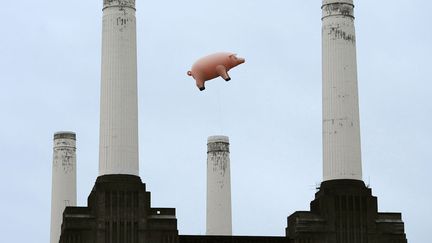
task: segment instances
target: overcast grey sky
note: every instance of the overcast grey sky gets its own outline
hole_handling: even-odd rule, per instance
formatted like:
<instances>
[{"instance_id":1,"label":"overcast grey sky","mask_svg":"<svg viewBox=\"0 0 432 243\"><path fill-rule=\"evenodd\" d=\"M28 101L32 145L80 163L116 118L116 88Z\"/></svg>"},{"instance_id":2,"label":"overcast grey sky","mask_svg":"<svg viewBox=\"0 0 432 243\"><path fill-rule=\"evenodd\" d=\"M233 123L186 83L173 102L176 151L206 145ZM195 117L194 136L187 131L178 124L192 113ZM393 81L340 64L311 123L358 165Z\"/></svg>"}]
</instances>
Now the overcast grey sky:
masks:
<instances>
[{"instance_id":1,"label":"overcast grey sky","mask_svg":"<svg viewBox=\"0 0 432 243\"><path fill-rule=\"evenodd\" d=\"M197 0L167 1L137 0L140 151L140 176L152 193L152 206L177 208L179 234L205 234L206 138L211 135L222 134L230 136L233 213L233 230L236 235L284 235L287 216L298 210L307 210L322 176L321 119L321 0L315 0L230 0L208 1ZM2 24L0 39L0 189L1 195L0 206L2 242L49 242L52 147L53 132L70 129L78 134L78 203L83 206L98 174L99 95L100 75L102 1L29 0L12 1L1 0ZM364 181L369 184L378 200L380 211L402 212L409 243L429 243L432 224L432 185L430 177L432 169L432 60L432 2L428 0L400 0L362 1L356 0L356 20L363 166ZM208 83L206 91L200 93L186 73L197 58L216 51L233 51L246 58L246 63L230 71L232 81L215 80Z\"/></svg>"}]
</instances>

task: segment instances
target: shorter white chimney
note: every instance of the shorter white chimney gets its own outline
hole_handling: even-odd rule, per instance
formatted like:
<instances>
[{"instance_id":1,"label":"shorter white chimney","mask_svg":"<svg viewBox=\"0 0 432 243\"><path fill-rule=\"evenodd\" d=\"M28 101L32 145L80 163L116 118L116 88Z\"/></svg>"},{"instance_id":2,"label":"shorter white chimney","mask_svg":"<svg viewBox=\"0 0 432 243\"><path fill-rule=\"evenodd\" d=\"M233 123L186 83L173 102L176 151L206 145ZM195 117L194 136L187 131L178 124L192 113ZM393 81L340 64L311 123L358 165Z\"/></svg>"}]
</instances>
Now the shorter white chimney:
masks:
<instances>
[{"instance_id":1,"label":"shorter white chimney","mask_svg":"<svg viewBox=\"0 0 432 243\"><path fill-rule=\"evenodd\" d=\"M76 135L72 132L58 132L54 134L53 158L52 173L52 189L51 212L51 218L50 241L52 243L58 243L60 237L63 212L66 206L76 206L77 202L76 177Z\"/></svg>"},{"instance_id":2,"label":"shorter white chimney","mask_svg":"<svg viewBox=\"0 0 432 243\"><path fill-rule=\"evenodd\" d=\"M207 204L206 235L232 235L232 222L231 199L230 167L229 148L229 138L226 136L211 136L208 138L207 177Z\"/></svg>"}]
</instances>

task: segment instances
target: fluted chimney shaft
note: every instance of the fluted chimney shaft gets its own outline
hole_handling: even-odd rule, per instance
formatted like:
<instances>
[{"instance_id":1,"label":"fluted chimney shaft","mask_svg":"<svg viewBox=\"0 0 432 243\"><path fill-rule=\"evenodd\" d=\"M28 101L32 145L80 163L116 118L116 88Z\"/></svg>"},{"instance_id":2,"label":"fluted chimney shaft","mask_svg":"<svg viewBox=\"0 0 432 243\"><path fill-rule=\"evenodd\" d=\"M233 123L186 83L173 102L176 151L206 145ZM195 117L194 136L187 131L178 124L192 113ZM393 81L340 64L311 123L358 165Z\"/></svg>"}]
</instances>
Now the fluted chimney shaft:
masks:
<instances>
[{"instance_id":1,"label":"fluted chimney shaft","mask_svg":"<svg viewBox=\"0 0 432 243\"><path fill-rule=\"evenodd\" d=\"M226 136L211 136L208 138L207 167L207 202L206 235L232 235L232 223L231 200L230 166L229 147L229 138Z\"/></svg>"},{"instance_id":2,"label":"fluted chimney shaft","mask_svg":"<svg viewBox=\"0 0 432 243\"><path fill-rule=\"evenodd\" d=\"M354 23L354 6L352 0L323 0L322 10L323 14L322 21L322 58L323 92L323 177L324 181L337 179L349 179L362 180L361 149L360 138L359 110L356 53L356 39Z\"/></svg>"},{"instance_id":3,"label":"fluted chimney shaft","mask_svg":"<svg viewBox=\"0 0 432 243\"><path fill-rule=\"evenodd\" d=\"M54 134L53 156L52 173L52 188L51 211L50 243L58 243L61 232L61 227L63 216L63 212L66 206L77 206L76 171L76 135L72 132L59 132Z\"/></svg>"},{"instance_id":4,"label":"fluted chimney shaft","mask_svg":"<svg viewBox=\"0 0 432 243\"><path fill-rule=\"evenodd\" d=\"M139 175L138 140L138 113L137 90L137 62L136 33L135 0L104 0L102 34L102 61L101 84L100 119L100 136L99 159L99 175L114 174L122 174Z\"/></svg>"}]
</instances>

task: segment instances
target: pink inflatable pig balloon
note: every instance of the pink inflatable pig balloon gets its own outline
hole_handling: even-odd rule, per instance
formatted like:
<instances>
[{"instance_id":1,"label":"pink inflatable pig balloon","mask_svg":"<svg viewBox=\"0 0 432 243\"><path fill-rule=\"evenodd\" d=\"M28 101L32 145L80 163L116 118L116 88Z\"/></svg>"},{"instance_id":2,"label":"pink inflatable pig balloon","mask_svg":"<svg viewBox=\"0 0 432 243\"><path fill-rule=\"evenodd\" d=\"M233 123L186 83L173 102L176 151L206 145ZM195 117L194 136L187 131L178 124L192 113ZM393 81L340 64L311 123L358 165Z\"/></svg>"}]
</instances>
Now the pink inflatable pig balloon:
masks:
<instances>
[{"instance_id":1,"label":"pink inflatable pig balloon","mask_svg":"<svg viewBox=\"0 0 432 243\"><path fill-rule=\"evenodd\" d=\"M230 53L217 53L204 57L195 62L191 70L187 72L188 75L193 77L196 81L196 84L200 91L204 91L205 87L204 83L209 80L219 77L219 76L228 81L231 79L228 74L228 71L232 68L245 62L245 59L237 57L236 54Z\"/></svg>"}]
</instances>

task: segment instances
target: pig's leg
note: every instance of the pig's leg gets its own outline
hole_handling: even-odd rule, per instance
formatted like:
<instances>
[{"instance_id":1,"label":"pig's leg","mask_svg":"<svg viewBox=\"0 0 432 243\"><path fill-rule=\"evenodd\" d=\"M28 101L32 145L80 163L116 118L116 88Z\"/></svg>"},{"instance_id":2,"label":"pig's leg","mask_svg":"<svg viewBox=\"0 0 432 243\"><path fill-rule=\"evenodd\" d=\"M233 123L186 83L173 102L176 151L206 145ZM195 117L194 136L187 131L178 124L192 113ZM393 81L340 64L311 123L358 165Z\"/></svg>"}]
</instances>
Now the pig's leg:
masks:
<instances>
[{"instance_id":1,"label":"pig's leg","mask_svg":"<svg viewBox=\"0 0 432 243\"><path fill-rule=\"evenodd\" d=\"M196 85L199 89L201 91L205 90L204 81L200 79L197 79L196 81Z\"/></svg>"},{"instance_id":2,"label":"pig's leg","mask_svg":"<svg viewBox=\"0 0 432 243\"><path fill-rule=\"evenodd\" d=\"M228 74L227 71L226 67L222 65L219 65L216 67L216 71L218 75L222 77L225 81L227 81L231 80L231 79Z\"/></svg>"}]
</instances>

